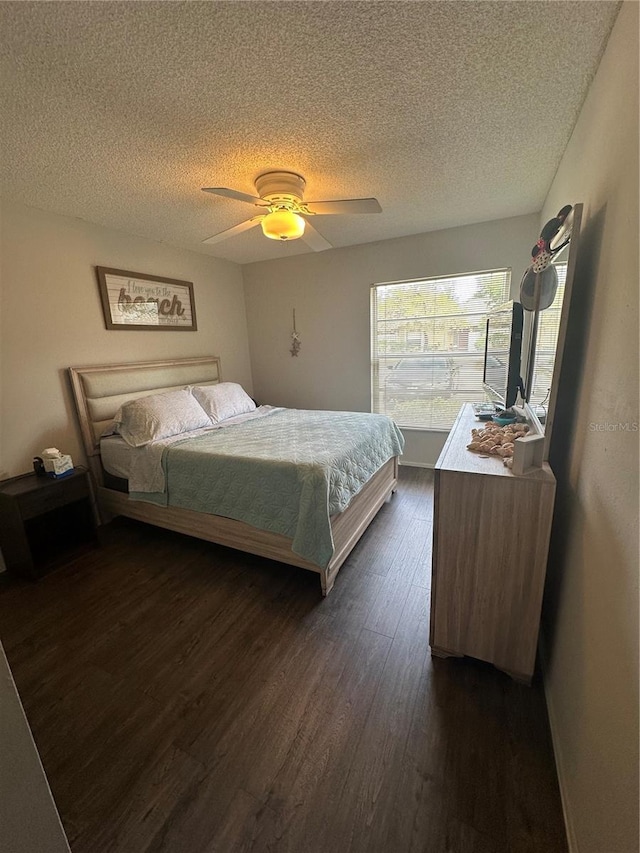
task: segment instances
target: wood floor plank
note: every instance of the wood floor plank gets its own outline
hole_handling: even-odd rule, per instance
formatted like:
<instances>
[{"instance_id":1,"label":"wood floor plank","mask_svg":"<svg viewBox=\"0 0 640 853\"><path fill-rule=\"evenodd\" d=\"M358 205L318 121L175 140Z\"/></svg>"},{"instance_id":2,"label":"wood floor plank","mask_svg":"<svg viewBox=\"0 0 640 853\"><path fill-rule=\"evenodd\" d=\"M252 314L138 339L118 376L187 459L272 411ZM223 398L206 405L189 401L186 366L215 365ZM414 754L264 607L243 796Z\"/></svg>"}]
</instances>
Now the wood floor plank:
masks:
<instances>
[{"instance_id":1,"label":"wood floor plank","mask_svg":"<svg viewBox=\"0 0 640 853\"><path fill-rule=\"evenodd\" d=\"M41 748L42 761L49 772L52 788L74 851L94 850L96 828L101 826L104 814L111 815L122 801L123 792L129 790L143 769L152 763L157 752L165 749L171 742L171 717L168 712L144 694L118 684L105 673L95 672L99 677L90 679L58 704L58 713L50 723L59 727L55 748ZM34 721L34 729L38 731L38 723Z\"/></svg>"},{"instance_id":2,"label":"wood floor plank","mask_svg":"<svg viewBox=\"0 0 640 853\"><path fill-rule=\"evenodd\" d=\"M142 853L177 853L183 851L202 853L215 848L215 840L228 821L233 808L236 816L234 835L239 836L242 828L237 821L243 819L243 813L234 802L237 790L222 777L212 773L206 773L203 777L199 777L177 798L167 819L162 826L149 840ZM231 827L225 831L227 840L232 833Z\"/></svg>"},{"instance_id":3,"label":"wood floor plank","mask_svg":"<svg viewBox=\"0 0 640 853\"><path fill-rule=\"evenodd\" d=\"M516 684L490 666L471 661L431 659L428 645L433 472L402 466L397 494L384 506L340 572L330 597L321 599L315 574L127 520L117 520L102 533L102 547L77 556L35 584L0 576L0 633L74 853L465 853L567 853L543 692L539 680L530 689Z\"/></svg>"},{"instance_id":4,"label":"wood floor plank","mask_svg":"<svg viewBox=\"0 0 640 853\"><path fill-rule=\"evenodd\" d=\"M304 850L314 843L318 849L329 849L334 842L327 838L355 752L391 643L388 637L363 630L359 636L335 690L317 702L303 720L286 760L273 784L266 801L275 814L282 829L284 850Z\"/></svg>"},{"instance_id":5,"label":"wood floor plank","mask_svg":"<svg viewBox=\"0 0 640 853\"><path fill-rule=\"evenodd\" d=\"M258 851L278 850L278 833L276 817L271 810L260 801L242 789L237 789L222 824L203 853L250 853Z\"/></svg>"},{"instance_id":6,"label":"wood floor plank","mask_svg":"<svg viewBox=\"0 0 640 853\"><path fill-rule=\"evenodd\" d=\"M378 593L372 605L364 627L368 630L383 634L393 639L395 635L411 585L407 582L385 577Z\"/></svg>"},{"instance_id":7,"label":"wood floor plank","mask_svg":"<svg viewBox=\"0 0 640 853\"><path fill-rule=\"evenodd\" d=\"M424 543L412 561L414 569L411 579L411 583L424 589L430 591L431 587L431 572L433 537L432 523L430 523L425 538ZM420 546L416 545L416 550Z\"/></svg>"},{"instance_id":8,"label":"wood floor plank","mask_svg":"<svg viewBox=\"0 0 640 853\"><path fill-rule=\"evenodd\" d=\"M428 654L425 644L428 628L428 601L419 589L419 595L408 593L397 632L392 644L346 780L340 796L339 807L334 819L334 832L340 832L343 849L366 851L373 849L377 841L389 837L388 827L396 784L403 759L409 730L416 708L420 678L427 661Z\"/></svg>"},{"instance_id":9,"label":"wood floor plank","mask_svg":"<svg viewBox=\"0 0 640 853\"><path fill-rule=\"evenodd\" d=\"M397 494L391 497L390 502L382 507L375 519L375 523L369 527L356 546L351 554L348 562L353 569L364 568L370 573L386 576L404 536L409 527L411 519L410 515L402 511L401 507L396 506Z\"/></svg>"},{"instance_id":10,"label":"wood floor plank","mask_svg":"<svg viewBox=\"0 0 640 853\"><path fill-rule=\"evenodd\" d=\"M391 581L397 581L416 585L419 579L421 585L428 589L430 588L431 564L431 555L430 544L432 536L432 523L430 519L426 520L419 518L412 521L404 536L389 568L387 576Z\"/></svg>"},{"instance_id":11,"label":"wood floor plank","mask_svg":"<svg viewBox=\"0 0 640 853\"><path fill-rule=\"evenodd\" d=\"M326 668L335 661L334 646L320 629L317 633L309 632L290 647L288 655L269 654L262 657L249 690L245 690L231 707L226 728L206 726L194 740L186 747L191 755L212 769L228 763L233 763L233 772L246 790L259 796L264 794L287 754L310 701L321 681L330 682L330 675L325 673Z\"/></svg>"},{"instance_id":12,"label":"wood floor plank","mask_svg":"<svg viewBox=\"0 0 640 853\"><path fill-rule=\"evenodd\" d=\"M433 470L408 466L400 466L400 478L401 488L398 492L400 506L414 518L429 521L433 516L433 480L434 474Z\"/></svg>"},{"instance_id":13,"label":"wood floor plank","mask_svg":"<svg viewBox=\"0 0 640 853\"><path fill-rule=\"evenodd\" d=\"M149 842L166 824L177 801L189 790L206 776L206 769L171 743L153 753L148 763L142 764L140 771L126 787L120 788L119 796L112 801L110 820L99 822L97 830L94 822L84 824L83 831L76 834L73 840L73 852L97 850L113 852L121 851L134 851L142 853L148 848Z\"/></svg>"}]
</instances>

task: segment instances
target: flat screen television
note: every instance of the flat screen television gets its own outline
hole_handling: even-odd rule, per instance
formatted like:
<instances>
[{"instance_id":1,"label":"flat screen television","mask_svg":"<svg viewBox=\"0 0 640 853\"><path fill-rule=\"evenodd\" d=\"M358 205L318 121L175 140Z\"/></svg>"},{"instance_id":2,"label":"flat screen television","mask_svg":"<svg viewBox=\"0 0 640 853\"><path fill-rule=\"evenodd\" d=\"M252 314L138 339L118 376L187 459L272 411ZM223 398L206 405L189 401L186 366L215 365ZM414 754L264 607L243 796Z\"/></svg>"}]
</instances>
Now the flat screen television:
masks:
<instances>
[{"instance_id":1,"label":"flat screen television","mask_svg":"<svg viewBox=\"0 0 640 853\"><path fill-rule=\"evenodd\" d=\"M510 301L493 310L487 319L485 345L483 380L483 388L491 400L506 409L514 405L519 391L523 400L526 400L525 391L521 376L521 357L524 313L521 303Z\"/></svg>"}]
</instances>

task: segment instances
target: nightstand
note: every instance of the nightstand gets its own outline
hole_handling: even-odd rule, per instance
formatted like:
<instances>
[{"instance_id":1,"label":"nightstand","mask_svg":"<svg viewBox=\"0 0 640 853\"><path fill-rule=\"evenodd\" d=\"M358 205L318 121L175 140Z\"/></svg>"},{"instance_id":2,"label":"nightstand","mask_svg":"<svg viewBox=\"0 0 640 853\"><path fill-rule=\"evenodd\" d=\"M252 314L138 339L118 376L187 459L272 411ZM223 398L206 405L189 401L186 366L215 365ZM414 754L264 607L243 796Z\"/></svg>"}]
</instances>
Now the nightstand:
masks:
<instances>
[{"instance_id":1,"label":"nightstand","mask_svg":"<svg viewBox=\"0 0 640 853\"><path fill-rule=\"evenodd\" d=\"M87 469L76 467L72 473L58 479L28 473L0 482L0 547L8 570L34 580L58 564L75 549L88 543L97 544L97 533L90 479Z\"/></svg>"}]
</instances>

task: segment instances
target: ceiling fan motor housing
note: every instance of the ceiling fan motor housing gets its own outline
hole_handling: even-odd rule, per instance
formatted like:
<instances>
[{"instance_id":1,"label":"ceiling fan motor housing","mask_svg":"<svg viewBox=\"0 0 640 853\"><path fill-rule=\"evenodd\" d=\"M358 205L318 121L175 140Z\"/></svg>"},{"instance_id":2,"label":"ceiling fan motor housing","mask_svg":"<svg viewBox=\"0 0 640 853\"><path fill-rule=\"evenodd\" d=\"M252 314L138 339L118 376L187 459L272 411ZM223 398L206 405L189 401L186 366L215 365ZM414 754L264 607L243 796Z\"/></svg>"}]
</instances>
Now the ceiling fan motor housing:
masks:
<instances>
[{"instance_id":1,"label":"ceiling fan motor housing","mask_svg":"<svg viewBox=\"0 0 640 853\"><path fill-rule=\"evenodd\" d=\"M295 173L283 171L271 171L261 175L254 181L259 196L267 200L276 206L293 206L302 201L305 187L305 181L303 177Z\"/></svg>"}]
</instances>

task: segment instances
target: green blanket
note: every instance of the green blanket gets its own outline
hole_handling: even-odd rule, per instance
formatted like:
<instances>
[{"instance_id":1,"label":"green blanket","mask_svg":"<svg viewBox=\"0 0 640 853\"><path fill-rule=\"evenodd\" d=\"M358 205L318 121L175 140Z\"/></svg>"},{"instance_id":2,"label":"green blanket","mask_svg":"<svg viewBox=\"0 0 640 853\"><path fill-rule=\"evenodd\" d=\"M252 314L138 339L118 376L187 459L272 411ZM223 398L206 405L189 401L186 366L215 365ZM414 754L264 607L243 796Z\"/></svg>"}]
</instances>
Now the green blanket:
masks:
<instances>
[{"instance_id":1,"label":"green blanket","mask_svg":"<svg viewBox=\"0 0 640 853\"><path fill-rule=\"evenodd\" d=\"M265 417L177 442L164 451L163 461L166 477L166 492L162 494L132 493L131 498L225 516L246 522L258 528L292 538L292 551L318 565L325 567L334 553L330 516L345 509L354 495L389 458L402 453L404 438L392 420L384 415L358 413L280 409Z\"/></svg>"}]
</instances>

